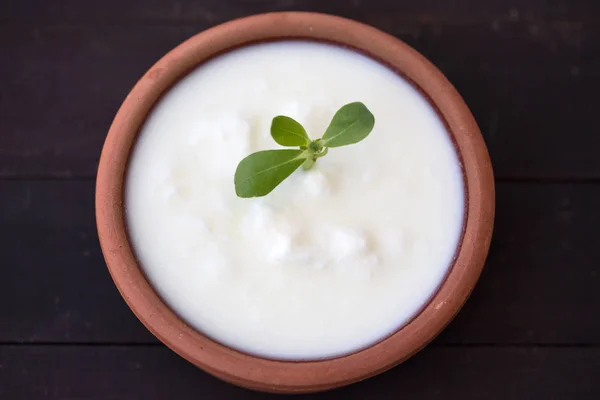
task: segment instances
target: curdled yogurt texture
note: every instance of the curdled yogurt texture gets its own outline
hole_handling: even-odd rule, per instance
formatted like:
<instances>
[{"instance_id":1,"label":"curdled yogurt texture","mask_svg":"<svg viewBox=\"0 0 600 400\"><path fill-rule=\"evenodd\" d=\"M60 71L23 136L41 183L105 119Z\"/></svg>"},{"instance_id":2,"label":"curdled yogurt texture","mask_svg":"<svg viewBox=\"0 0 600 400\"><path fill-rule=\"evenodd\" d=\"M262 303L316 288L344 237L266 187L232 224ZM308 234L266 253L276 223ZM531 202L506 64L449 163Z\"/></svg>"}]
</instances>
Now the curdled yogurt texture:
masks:
<instances>
[{"instance_id":1,"label":"curdled yogurt texture","mask_svg":"<svg viewBox=\"0 0 600 400\"><path fill-rule=\"evenodd\" d=\"M249 46L220 56L200 66L167 92L146 120L132 155L126 182L126 216L133 248L147 277L164 301L192 326L217 341L244 352L275 359L321 359L346 354L371 345L403 326L423 308L442 282L453 259L462 230L464 215L464 192L460 164L444 124L424 97L405 80L380 63L348 49L320 43L289 41ZM321 137L337 109L352 101L362 101L375 116L375 127L369 136L358 144L332 149L309 171L298 170L266 197L249 199L236 198L233 177L238 162L253 151L280 148L269 136L272 117L283 114L300 121L313 139Z\"/></svg>"}]
</instances>

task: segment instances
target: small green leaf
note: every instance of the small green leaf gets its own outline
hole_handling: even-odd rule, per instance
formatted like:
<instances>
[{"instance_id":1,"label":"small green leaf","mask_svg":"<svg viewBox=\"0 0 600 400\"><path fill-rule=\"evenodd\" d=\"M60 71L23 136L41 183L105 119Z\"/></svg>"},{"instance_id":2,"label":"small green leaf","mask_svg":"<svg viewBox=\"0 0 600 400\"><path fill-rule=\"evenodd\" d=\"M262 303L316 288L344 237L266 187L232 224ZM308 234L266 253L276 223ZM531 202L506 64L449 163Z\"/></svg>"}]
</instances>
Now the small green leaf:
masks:
<instances>
[{"instance_id":1,"label":"small green leaf","mask_svg":"<svg viewBox=\"0 0 600 400\"><path fill-rule=\"evenodd\" d=\"M239 163L235 173L234 179L236 194L243 198L264 196L269 193L301 165L302 165L308 156L305 150L289 150L269 150L257 152L250 155L245 158Z\"/></svg>"},{"instance_id":2,"label":"small green leaf","mask_svg":"<svg viewBox=\"0 0 600 400\"><path fill-rule=\"evenodd\" d=\"M374 126L374 116L362 102L354 102L346 105L339 109L334 116L330 124L322 138L322 145L328 147L338 147L351 144L356 143L364 139L370 133Z\"/></svg>"},{"instance_id":3,"label":"small green leaf","mask_svg":"<svg viewBox=\"0 0 600 400\"><path fill-rule=\"evenodd\" d=\"M278 116L273 118L271 128L271 135L277 143L283 146L306 146L311 142L303 126L292 118L285 116Z\"/></svg>"}]
</instances>

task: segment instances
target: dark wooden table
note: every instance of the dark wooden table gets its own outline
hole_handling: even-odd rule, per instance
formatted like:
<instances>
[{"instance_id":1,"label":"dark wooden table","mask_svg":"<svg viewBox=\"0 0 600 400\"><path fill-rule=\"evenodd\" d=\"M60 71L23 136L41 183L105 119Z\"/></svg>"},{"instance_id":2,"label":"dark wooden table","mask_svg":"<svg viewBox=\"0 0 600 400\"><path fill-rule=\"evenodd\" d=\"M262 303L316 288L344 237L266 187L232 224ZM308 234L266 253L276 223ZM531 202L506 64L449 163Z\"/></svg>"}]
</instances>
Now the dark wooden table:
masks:
<instances>
[{"instance_id":1,"label":"dark wooden table","mask_svg":"<svg viewBox=\"0 0 600 400\"><path fill-rule=\"evenodd\" d=\"M94 221L94 180L100 149L113 115L136 80L164 53L188 37L208 27L236 17L273 10L310 10L337 14L369 23L406 41L437 64L461 92L480 125L490 150L497 179L497 223L489 260L477 288L459 316L433 344L407 362L382 375L353 386L306 398L375 399L600 399L600 131L598 127L600 78L600 1L590 0L270 0L128 0L0 0L0 399L259 399L276 397L234 387L209 376L176 356L149 334L128 309L110 279L99 248Z\"/></svg>"}]
</instances>

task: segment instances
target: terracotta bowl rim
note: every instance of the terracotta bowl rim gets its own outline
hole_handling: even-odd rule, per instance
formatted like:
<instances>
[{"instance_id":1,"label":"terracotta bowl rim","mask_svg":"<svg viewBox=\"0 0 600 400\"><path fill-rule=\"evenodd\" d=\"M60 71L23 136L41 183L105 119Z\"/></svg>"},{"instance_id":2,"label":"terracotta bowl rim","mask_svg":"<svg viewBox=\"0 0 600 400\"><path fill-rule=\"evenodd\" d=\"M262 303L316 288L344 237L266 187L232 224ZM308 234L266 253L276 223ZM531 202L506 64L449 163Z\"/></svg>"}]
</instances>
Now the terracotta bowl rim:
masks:
<instances>
[{"instance_id":1,"label":"terracotta bowl rim","mask_svg":"<svg viewBox=\"0 0 600 400\"><path fill-rule=\"evenodd\" d=\"M206 30L190 38L165 55L140 79L122 104L108 132L99 163L96 185L96 220L102 250L110 273L118 289L128 305L140 320L159 340L188 361L219 378L244 387L265 391L293 393L320 391L353 383L384 371L405 360L428 344L453 318L468 298L481 273L491 240L495 208L494 179L490 159L479 129L471 113L458 93L439 70L414 49L394 37L367 25L343 18L324 14L301 12L282 12L255 15L231 21ZM319 40L352 48L388 65L413 83L429 100L445 123L461 160L465 190L465 218L462 237L453 263L445 279L428 303L409 323L378 343L348 355L319 361L281 361L262 358L237 351L212 340L187 325L161 300L143 274L127 237L123 193L128 159L139 129L161 95L194 68L212 57L239 47L259 42L290 39Z\"/></svg>"}]
</instances>

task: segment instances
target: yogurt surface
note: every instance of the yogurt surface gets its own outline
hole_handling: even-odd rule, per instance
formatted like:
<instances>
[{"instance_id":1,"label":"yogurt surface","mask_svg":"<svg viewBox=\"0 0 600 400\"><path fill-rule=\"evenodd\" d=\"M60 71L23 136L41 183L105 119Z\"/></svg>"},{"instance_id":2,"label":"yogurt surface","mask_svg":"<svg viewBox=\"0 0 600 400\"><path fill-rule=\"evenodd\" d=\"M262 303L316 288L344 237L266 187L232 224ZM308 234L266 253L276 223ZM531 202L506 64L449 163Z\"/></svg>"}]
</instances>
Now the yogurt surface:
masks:
<instances>
[{"instance_id":1,"label":"yogurt surface","mask_svg":"<svg viewBox=\"0 0 600 400\"><path fill-rule=\"evenodd\" d=\"M126 184L126 215L131 243L144 272L159 295L185 321L214 340L244 352L275 359L321 359L347 354L372 345L404 325L423 308L445 278L461 235L464 215L464 191L460 164L446 128L426 99L404 79L380 63L350 50L322 43L286 41L249 46L217 57L194 70L163 97L146 120L131 157ZM298 170L266 197L246 199L236 197L233 179L238 162L254 151L280 148L269 135L270 122L276 115L287 115L299 121L313 139L321 137L336 111L345 104L361 100L375 116L375 128L361 143L332 149L309 171Z\"/></svg>"}]
</instances>

